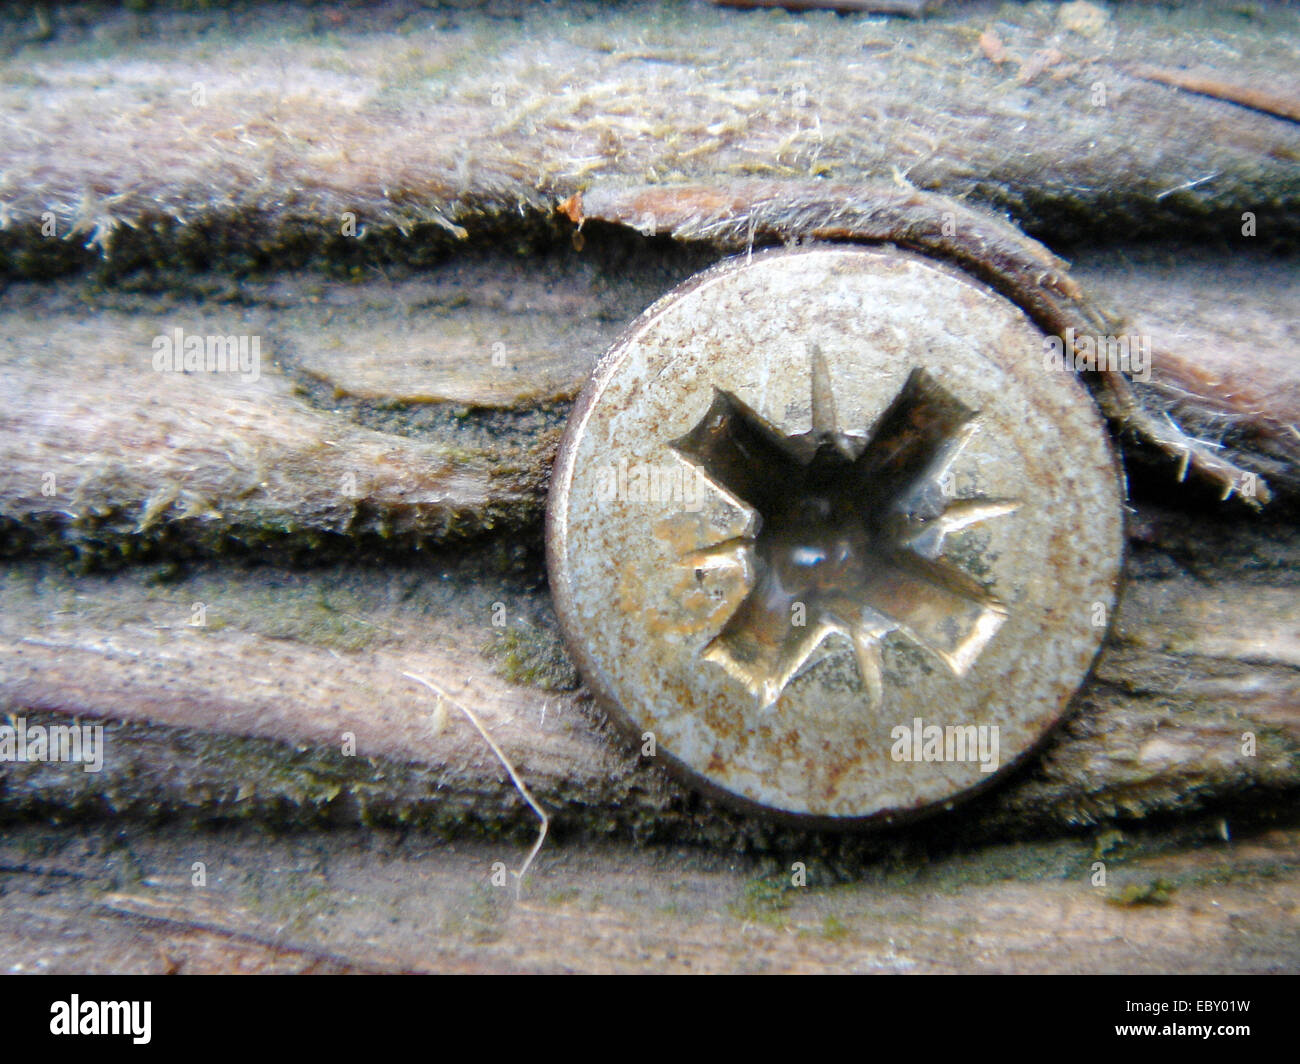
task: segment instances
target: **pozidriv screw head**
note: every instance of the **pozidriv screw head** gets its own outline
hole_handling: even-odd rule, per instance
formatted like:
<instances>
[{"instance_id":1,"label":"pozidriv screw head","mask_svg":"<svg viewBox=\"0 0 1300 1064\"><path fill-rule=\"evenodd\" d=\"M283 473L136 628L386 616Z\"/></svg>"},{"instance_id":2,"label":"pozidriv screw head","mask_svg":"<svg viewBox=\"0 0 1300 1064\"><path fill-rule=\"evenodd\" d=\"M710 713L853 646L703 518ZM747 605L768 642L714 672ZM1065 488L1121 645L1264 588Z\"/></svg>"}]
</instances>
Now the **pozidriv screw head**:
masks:
<instances>
[{"instance_id":1,"label":"pozidriv screw head","mask_svg":"<svg viewBox=\"0 0 1300 1064\"><path fill-rule=\"evenodd\" d=\"M620 721L690 782L740 806L831 825L877 822L920 811L979 787L1038 743L1060 718L1095 656L1112 609L1122 553L1121 482L1105 426L1080 381L1045 365L1043 336L1016 307L956 269L892 249L826 247L734 259L694 277L646 311L604 356L575 406L553 475L547 527L548 566L561 627L586 682Z\"/></svg>"}]
</instances>

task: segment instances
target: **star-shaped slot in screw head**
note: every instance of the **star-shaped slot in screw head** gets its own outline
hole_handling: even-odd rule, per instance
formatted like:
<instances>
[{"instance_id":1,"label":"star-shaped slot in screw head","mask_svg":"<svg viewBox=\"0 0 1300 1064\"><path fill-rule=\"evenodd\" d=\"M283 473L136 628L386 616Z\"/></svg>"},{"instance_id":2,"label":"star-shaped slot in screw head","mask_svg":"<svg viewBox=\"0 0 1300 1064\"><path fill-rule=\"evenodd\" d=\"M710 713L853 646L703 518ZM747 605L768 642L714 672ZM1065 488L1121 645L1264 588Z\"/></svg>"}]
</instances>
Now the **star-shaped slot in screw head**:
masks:
<instances>
[{"instance_id":1,"label":"star-shaped slot in screw head","mask_svg":"<svg viewBox=\"0 0 1300 1064\"><path fill-rule=\"evenodd\" d=\"M881 640L897 630L936 656L958 677L965 674L1008 616L1006 608L975 580L942 556L948 533L1017 510L1019 500L982 498L948 499L943 489L944 474L976 430L979 415L951 395L923 370L915 369L870 434L845 433L838 425L828 367L818 348L811 351L812 426L808 432L786 436L732 394L715 388L712 404L697 426L669 445L723 491L757 512L760 520L755 536L728 540L688 554L682 561L696 567L698 579L706 568L736 564L737 546L752 548L755 578L751 589L702 653L745 685L762 709L771 708L825 639L837 632L851 640L871 709L882 705Z\"/></svg>"}]
</instances>

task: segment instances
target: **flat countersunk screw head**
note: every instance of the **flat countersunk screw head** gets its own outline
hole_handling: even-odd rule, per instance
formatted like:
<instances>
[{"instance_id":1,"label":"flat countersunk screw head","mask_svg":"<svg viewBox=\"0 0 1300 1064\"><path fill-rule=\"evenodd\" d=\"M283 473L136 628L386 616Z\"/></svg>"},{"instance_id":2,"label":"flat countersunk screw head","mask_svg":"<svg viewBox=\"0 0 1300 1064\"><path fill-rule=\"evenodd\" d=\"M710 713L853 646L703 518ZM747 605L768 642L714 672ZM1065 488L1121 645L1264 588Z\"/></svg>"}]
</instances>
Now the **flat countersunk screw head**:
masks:
<instances>
[{"instance_id":1,"label":"flat countersunk screw head","mask_svg":"<svg viewBox=\"0 0 1300 1064\"><path fill-rule=\"evenodd\" d=\"M554 472L548 511L548 564L561 627L587 684L638 740L652 732L656 754L693 784L733 804L827 827L879 823L944 804L984 784L1039 743L1065 711L1105 636L1095 618L1112 615L1123 545L1120 476L1104 423L1080 381L1045 360L1044 337L1014 305L955 269L891 248L824 247L734 259L693 278L646 311L605 355L575 406Z\"/></svg>"}]
</instances>

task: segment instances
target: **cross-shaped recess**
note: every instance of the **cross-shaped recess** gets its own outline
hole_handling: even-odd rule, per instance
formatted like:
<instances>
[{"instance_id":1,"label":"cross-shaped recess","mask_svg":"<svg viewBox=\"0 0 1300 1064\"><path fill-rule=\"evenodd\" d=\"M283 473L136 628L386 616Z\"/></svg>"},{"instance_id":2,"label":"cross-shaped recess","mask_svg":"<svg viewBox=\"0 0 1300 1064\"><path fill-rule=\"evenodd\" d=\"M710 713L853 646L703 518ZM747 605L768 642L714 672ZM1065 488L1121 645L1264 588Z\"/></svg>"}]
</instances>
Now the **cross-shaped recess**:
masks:
<instances>
[{"instance_id":1,"label":"cross-shaped recess","mask_svg":"<svg viewBox=\"0 0 1300 1064\"><path fill-rule=\"evenodd\" d=\"M812 348L812 426L808 432L786 436L729 392L716 389L711 407L693 430L669 444L720 488L756 511L761 521L756 536L719 543L687 555L700 580L706 568L734 563L737 545L752 547L755 575L753 587L702 653L746 685L762 709L770 708L824 640L836 632L851 639L871 708L879 710L882 700L881 641L897 630L934 654L958 676L964 675L1006 618L1007 609L973 579L943 557L945 536L960 528L1016 510L1019 500L945 497L942 476L974 432L979 417L920 369L914 371L870 435L846 433L838 426L829 373L822 353Z\"/></svg>"}]
</instances>

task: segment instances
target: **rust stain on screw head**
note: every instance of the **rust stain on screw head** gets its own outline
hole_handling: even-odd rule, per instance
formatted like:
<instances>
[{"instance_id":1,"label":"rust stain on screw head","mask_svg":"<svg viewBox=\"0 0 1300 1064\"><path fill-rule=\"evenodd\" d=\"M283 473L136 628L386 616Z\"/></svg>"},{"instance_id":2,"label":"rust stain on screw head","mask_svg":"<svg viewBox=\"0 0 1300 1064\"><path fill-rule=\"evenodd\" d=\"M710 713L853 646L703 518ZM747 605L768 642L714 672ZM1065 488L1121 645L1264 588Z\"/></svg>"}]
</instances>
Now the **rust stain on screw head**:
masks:
<instances>
[{"instance_id":1,"label":"rust stain on screw head","mask_svg":"<svg viewBox=\"0 0 1300 1064\"><path fill-rule=\"evenodd\" d=\"M1121 481L1104 423L1077 378L1045 367L1043 335L1013 305L955 269L893 249L825 247L735 259L698 275L648 309L605 355L576 405L556 464L548 510L548 562L560 623L585 679L618 719L691 783L739 806L821 825L846 826L886 821L941 805L980 786L1035 746L1059 719L1095 657L1113 606L1122 550Z\"/></svg>"}]
</instances>

